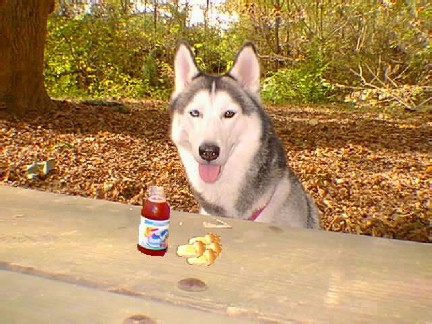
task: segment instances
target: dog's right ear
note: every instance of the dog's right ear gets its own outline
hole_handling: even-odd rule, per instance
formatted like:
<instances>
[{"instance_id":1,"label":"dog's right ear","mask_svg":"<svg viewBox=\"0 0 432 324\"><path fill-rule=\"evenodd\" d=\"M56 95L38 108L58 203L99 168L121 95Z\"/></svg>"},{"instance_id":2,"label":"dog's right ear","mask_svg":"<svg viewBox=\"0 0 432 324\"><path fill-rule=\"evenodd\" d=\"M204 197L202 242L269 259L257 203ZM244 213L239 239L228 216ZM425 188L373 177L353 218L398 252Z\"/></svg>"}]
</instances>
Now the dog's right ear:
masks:
<instances>
[{"instance_id":1,"label":"dog's right ear","mask_svg":"<svg viewBox=\"0 0 432 324\"><path fill-rule=\"evenodd\" d=\"M175 97L187 87L191 82L194 77L199 74L199 70L196 63L191 49L188 43L184 42L180 42L177 47L174 63L175 81L175 88L174 92L172 96Z\"/></svg>"}]
</instances>

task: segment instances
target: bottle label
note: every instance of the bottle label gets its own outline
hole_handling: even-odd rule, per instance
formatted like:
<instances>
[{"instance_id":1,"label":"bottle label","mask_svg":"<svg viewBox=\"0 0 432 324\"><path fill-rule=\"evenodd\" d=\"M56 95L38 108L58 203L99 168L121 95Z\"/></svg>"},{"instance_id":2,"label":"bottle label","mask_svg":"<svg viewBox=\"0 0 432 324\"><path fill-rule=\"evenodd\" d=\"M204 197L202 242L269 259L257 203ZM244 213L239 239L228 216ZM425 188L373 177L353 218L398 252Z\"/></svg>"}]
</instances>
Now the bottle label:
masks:
<instances>
[{"instance_id":1,"label":"bottle label","mask_svg":"<svg viewBox=\"0 0 432 324\"><path fill-rule=\"evenodd\" d=\"M141 217L141 222L139 228L139 245L145 248L152 250L165 250L168 246L169 224L169 219L160 221L161 220L154 220Z\"/></svg>"}]
</instances>

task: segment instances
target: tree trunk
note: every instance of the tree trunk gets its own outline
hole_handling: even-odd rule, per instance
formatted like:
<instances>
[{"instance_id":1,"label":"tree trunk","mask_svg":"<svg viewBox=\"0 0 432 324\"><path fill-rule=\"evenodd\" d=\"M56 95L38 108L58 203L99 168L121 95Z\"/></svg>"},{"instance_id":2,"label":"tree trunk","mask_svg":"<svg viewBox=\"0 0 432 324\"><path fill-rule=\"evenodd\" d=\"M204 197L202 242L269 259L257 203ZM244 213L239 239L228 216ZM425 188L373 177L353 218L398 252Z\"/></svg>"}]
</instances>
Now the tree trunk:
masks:
<instances>
[{"instance_id":1,"label":"tree trunk","mask_svg":"<svg viewBox=\"0 0 432 324\"><path fill-rule=\"evenodd\" d=\"M157 31L157 27L158 13L158 1L154 1L154 28L155 32Z\"/></svg>"},{"instance_id":2,"label":"tree trunk","mask_svg":"<svg viewBox=\"0 0 432 324\"><path fill-rule=\"evenodd\" d=\"M280 36L279 34L281 22L281 5L279 0L278 0L274 2L274 8L276 16L275 19L275 26L274 30L275 44L274 52L279 55L280 53ZM279 67L278 65L277 68Z\"/></svg>"},{"instance_id":3,"label":"tree trunk","mask_svg":"<svg viewBox=\"0 0 432 324\"><path fill-rule=\"evenodd\" d=\"M0 0L0 112L5 112L21 115L32 111L45 112L54 106L45 89L43 72L44 68L44 49L47 31L47 22L48 16L54 9L54 0Z\"/></svg>"}]
</instances>

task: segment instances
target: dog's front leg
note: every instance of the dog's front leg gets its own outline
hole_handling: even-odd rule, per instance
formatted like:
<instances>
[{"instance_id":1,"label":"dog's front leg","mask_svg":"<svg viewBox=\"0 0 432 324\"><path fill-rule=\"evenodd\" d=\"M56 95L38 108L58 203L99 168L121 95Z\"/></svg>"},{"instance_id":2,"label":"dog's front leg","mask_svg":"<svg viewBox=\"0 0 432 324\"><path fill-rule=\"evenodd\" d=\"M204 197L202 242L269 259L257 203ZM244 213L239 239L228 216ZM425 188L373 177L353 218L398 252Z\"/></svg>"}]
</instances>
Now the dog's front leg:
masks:
<instances>
[{"instance_id":1,"label":"dog's front leg","mask_svg":"<svg viewBox=\"0 0 432 324\"><path fill-rule=\"evenodd\" d=\"M200 214L205 215L210 215L208 212L207 213L203 207L200 207Z\"/></svg>"}]
</instances>

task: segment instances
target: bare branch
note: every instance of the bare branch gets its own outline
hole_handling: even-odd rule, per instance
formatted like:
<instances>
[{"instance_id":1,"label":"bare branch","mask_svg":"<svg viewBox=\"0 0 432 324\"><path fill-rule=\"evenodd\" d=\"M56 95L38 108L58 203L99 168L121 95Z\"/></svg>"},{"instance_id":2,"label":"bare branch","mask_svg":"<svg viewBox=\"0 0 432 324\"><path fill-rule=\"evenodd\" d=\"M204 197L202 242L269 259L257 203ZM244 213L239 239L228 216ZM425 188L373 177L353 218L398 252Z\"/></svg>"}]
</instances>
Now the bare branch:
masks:
<instances>
[{"instance_id":1,"label":"bare branch","mask_svg":"<svg viewBox=\"0 0 432 324\"><path fill-rule=\"evenodd\" d=\"M367 70L372 74L374 78L373 80L377 80L382 86L382 88L372 83L367 81L363 75L363 70L361 65L359 63L358 67L359 71L358 72L351 69L349 70L354 74L359 77L361 81L366 87L374 89L392 99L397 102L401 105L406 109L412 111L416 110L417 106L409 100L405 100L399 96L393 91L387 87L385 83L376 76L366 63Z\"/></svg>"}]
</instances>

